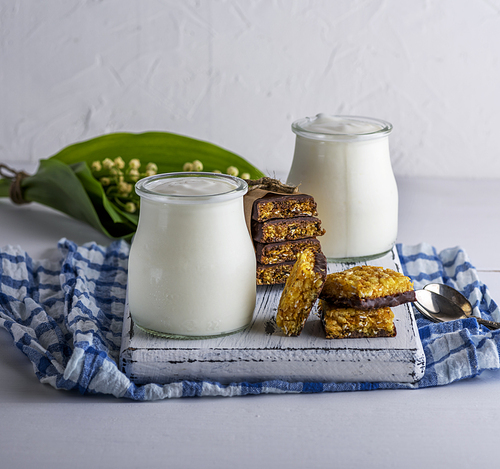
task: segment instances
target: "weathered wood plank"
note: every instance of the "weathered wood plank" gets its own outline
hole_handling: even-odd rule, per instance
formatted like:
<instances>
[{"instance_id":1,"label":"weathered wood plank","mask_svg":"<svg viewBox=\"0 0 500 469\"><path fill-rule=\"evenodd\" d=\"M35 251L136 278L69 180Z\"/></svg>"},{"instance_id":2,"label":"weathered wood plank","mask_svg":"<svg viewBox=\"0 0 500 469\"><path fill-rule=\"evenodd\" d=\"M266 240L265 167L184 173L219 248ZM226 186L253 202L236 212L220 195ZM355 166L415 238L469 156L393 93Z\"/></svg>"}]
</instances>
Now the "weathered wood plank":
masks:
<instances>
[{"instance_id":1,"label":"weathered wood plank","mask_svg":"<svg viewBox=\"0 0 500 469\"><path fill-rule=\"evenodd\" d=\"M225 337L203 340L178 340L166 339L145 333L135 326L126 305L120 357L120 368L131 380L138 384L153 382L162 384L185 379L194 380L210 380L226 383L243 381L254 382L276 379L291 381L335 382L348 381L375 381L414 382L422 377L425 367L425 359L411 306L403 305L393 308L397 337L390 338L326 340L316 308L312 313L300 337L287 337L276 327L274 319L283 286L258 287L256 307L252 324L242 332ZM397 252L394 250L387 255L369 263L401 271ZM343 270L353 265L328 264L328 272Z\"/></svg>"}]
</instances>

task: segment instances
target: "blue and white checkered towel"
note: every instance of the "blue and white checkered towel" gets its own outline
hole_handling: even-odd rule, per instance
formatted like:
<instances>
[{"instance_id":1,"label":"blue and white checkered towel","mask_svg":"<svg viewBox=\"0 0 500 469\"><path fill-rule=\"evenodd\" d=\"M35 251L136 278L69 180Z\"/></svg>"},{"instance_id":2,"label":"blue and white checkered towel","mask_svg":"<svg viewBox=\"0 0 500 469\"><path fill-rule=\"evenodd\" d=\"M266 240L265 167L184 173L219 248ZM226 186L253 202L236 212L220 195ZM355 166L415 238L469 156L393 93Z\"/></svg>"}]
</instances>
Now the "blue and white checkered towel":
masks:
<instances>
[{"instance_id":1,"label":"blue and white checkered towel","mask_svg":"<svg viewBox=\"0 0 500 469\"><path fill-rule=\"evenodd\" d=\"M8 247L0 251L0 325L10 333L16 346L28 356L40 381L59 389L76 390L82 393L101 393L138 400L151 400L187 396L231 396L247 394L325 392L399 388L418 388L448 384L455 381L476 376L483 371L500 368L499 353L500 331L488 331L472 319L436 324L429 322L417 313L417 322L427 361L425 376L417 383L300 383L278 380L259 383L235 383L227 385L211 382L186 381L163 385L152 383L140 386L133 383L118 369L118 364L125 299L129 245L122 241L112 243L107 249L92 243L80 247L67 240L61 240L58 247L62 259L58 262L34 261L19 248ZM475 314L500 322L500 311L479 279L465 252L459 248L451 248L438 253L431 245L422 244L415 246L397 245L404 272L412 278L417 289L432 281L447 283L462 291L472 302Z\"/></svg>"}]
</instances>

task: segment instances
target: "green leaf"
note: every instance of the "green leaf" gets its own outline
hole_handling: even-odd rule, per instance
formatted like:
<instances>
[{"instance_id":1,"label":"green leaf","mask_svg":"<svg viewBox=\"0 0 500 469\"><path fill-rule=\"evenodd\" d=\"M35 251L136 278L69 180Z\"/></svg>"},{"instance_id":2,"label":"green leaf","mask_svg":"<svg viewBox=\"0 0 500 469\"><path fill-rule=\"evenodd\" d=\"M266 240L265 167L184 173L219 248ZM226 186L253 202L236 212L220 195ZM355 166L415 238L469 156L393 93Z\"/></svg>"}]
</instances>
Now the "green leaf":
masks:
<instances>
[{"instance_id":1,"label":"green leaf","mask_svg":"<svg viewBox=\"0 0 500 469\"><path fill-rule=\"evenodd\" d=\"M9 197L9 193L11 182L11 180L9 179L0 179L0 197Z\"/></svg>"},{"instance_id":2,"label":"green leaf","mask_svg":"<svg viewBox=\"0 0 500 469\"><path fill-rule=\"evenodd\" d=\"M136 228L130 223L123 223L123 221L114 222L102 203L97 205L97 211L90 197L71 167L57 160L48 160L41 160L37 173L24 179L21 184L22 186L24 199L29 202L37 202L60 211L72 217L89 224L109 237L116 238L130 236Z\"/></svg>"},{"instance_id":3,"label":"green leaf","mask_svg":"<svg viewBox=\"0 0 500 469\"><path fill-rule=\"evenodd\" d=\"M127 133L116 133L103 136L69 146L52 157L53 158L68 164L83 162L90 164L94 161L101 161L106 158L114 159L120 155L126 163L133 158L138 158L144 165L150 162L157 164L159 173L182 171L184 163L199 160L204 164L204 171L212 171L217 169L223 172L230 166L238 167L240 174L248 172L251 179L257 179L265 175L261 171L239 156L222 148L210 143L175 134L163 132L149 132L139 134Z\"/></svg>"}]
</instances>

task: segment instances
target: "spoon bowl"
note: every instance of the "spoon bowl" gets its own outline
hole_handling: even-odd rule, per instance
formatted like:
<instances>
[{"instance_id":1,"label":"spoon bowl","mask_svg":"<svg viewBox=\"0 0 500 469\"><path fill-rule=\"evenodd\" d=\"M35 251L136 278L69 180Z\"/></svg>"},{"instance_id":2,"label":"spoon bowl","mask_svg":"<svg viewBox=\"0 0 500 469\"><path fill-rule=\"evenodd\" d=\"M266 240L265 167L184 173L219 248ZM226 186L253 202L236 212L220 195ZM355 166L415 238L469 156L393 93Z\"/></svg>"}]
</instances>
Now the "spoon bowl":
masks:
<instances>
[{"instance_id":1,"label":"spoon bowl","mask_svg":"<svg viewBox=\"0 0 500 469\"><path fill-rule=\"evenodd\" d=\"M425 285L424 289L415 291L416 299L414 304L418 311L425 317L435 322L441 322L474 317L479 324L483 325L492 330L496 329L500 329L500 322L489 321L472 315L472 307L469 301L459 292L450 286L436 283Z\"/></svg>"},{"instance_id":2,"label":"spoon bowl","mask_svg":"<svg viewBox=\"0 0 500 469\"><path fill-rule=\"evenodd\" d=\"M472 316L472 306L468 299L458 291L452 287L445 284L435 283L431 283L424 286L424 289L431 291L445 297L455 304L459 306L467 317Z\"/></svg>"},{"instance_id":3,"label":"spoon bowl","mask_svg":"<svg viewBox=\"0 0 500 469\"><path fill-rule=\"evenodd\" d=\"M442 322L468 318L460 307L447 298L430 290L422 289L415 292L416 296L416 300L414 304L418 311L426 318L434 322Z\"/></svg>"}]
</instances>

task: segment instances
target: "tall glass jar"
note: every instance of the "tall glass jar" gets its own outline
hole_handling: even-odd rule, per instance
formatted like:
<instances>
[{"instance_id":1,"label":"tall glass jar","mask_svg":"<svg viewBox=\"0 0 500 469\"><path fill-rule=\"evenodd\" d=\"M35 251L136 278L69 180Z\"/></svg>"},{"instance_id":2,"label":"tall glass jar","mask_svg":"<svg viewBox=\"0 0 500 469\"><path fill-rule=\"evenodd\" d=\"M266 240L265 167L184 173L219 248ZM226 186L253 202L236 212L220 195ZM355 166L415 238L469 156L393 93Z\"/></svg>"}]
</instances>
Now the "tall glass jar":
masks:
<instances>
[{"instance_id":1,"label":"tall glass jar","mask_svg":"<svg viewBox=\"0 0 500 469\"><path fill-rule=\"evenodd\" d=\"M322 249L328 260L336 262L352 262L379 257L389 251L395 243L398 226L398 191L391 165L389 149L389 136L393 126L385 121L362 117L319 114L314 117L308 117L295 121L292 125L292 130L296 135L295 152L287 183L300 185L300 191L312 195L318 204L318 214L327 233L321 238Z\"/></svg>"},{"instance_id":2,"label":"tall glass jar","mask_svg":"<svg viewBox=\"0 0 500 469\"><path fill-rule=\"evenodd\" d=\"M187 173L162 174L142 179L136 185L136 192L141 198L139 224L130 250L128 293L130 313L136 325L149 332L173 338L203 338L224 335L242 330L251 322L256 299L256 265L254 249L246 226L243 209L243 195L249 190L245 181L232 176L209 173Z\"/></svg>"}]
</instances>

